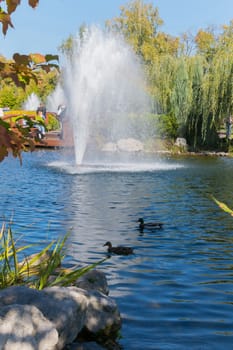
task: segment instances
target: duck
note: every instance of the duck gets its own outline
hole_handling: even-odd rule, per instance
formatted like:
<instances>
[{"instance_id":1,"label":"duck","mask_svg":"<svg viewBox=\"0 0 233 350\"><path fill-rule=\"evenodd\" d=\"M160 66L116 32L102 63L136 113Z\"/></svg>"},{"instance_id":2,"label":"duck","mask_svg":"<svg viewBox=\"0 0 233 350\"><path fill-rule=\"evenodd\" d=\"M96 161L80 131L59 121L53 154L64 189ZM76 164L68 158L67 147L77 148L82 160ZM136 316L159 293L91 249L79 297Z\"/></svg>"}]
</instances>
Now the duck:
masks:
<instances>
[{"instance_id":1,"label":"duck","mask_svg":"<svg viewBox=\"0 0 233 350\"><path fill-rule=\"evenodd\" d=\"M113 253L119 255L129 255L134 253L132 247L119 246L113 247L111 242L109 241L107 241L104 245L104 246L108 246L108 253Z\"/></svg>"},{"instance_id":2,"label":"duck","mask_svg":"<svg viewBox=\"0 0 233 350\"><path fill-rule=\"evenodd\" d=\"M163 225L163 223L159 222L151 222L145 223L143 218L139 218L138 220L139 224L139 229L142 230L145 228L146 229L162 229Z\"/></svg>"}]
</instances>

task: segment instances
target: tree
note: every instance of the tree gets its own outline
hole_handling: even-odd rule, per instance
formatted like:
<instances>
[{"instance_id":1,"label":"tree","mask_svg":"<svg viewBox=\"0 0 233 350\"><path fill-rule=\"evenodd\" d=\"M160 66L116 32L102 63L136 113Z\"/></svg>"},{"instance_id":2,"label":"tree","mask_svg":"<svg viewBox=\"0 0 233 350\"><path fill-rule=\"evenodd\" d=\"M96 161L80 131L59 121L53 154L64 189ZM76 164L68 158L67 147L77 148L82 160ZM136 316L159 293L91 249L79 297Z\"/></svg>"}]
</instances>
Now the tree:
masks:
<instances>
[{"instance_id":1,"label":"tree","mask_svg":"<svg viewBox=\"0 0 233 350\"><path fill-rule=\"evenodd\" d=\"M59 46L58 50L67 56L67 57L71 57L73 52L73 49L75 44L76 38L72 35L70 35L67 39L63 41L61 45ZM81 41L83 40L85 33L86 32L88 28L86 24L85 23L81 25L79 29L79 37Z\"/></svg>"},{"instance_id":2,"label":"tree","mask_svg":"<svg viewBox=\"0 0 233 350\"><path fill-rule=\"evenodd\" d=\"M130 1L126 6L121 6L121 12L120 17L114 19L106 23L107 27L113 31L123 34L127 42L132 46L134 50L139 56L143 57L151 51L150 57L151 55L152 57L155 50L154 39L159 27L163 24L162 20L159 16L158 8L154 8L152 4L146 4L141 0Z\"/></svg>"},{"instance_id":3,"label":"tree","mask_svg":"<svg viewBox=\"0 0 233 350\"><path fill-rule=\"evenodd\" d=\"M177 119L181 135L179 136L184 136L182 129L186 123L187 117L189 115L192 101L192 82L189 76L188 68L188 64L187 59L184 58L177 60L177 64L175 68L171 98L172 110Z\"/></svg>"},{"instance_id":4,"label":"tree","mask_svg":"<svg viewBox=\"0 0 233 350\"><path fill-rule=\"evenodd\" d=\"M211 59L213 56L215 52L216 40L214 34L212 30L209 30L205 31L201 29L202 30L199 30L195 38L195 42L197 46L197 49L200 54L205 55L207 59Z\"/></svg>"}]
</instances>

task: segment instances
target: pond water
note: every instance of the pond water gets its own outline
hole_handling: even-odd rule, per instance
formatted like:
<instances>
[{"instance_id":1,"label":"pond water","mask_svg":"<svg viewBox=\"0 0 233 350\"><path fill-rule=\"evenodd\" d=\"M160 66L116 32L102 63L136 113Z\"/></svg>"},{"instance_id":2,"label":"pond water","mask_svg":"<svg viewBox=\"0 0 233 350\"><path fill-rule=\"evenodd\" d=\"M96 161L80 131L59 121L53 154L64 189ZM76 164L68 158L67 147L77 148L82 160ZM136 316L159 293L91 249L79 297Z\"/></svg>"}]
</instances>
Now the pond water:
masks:
<instances>
[{"instance_id":1,"label":"pond water","mask_svg":"<svg viewBox=\"0 0 233 350\"><path fill-rule=\"evenodd\" d=\"M233 208L232 189L233 159L217 157L168 158L152 159L145 167L135 163L133 167L107 168L95 167L94 171L87 167L77 171L68 161L70 154L62 155L57 151L41 150L23 155L23 166L17 160L10 158L0 164L0 189L1 193L0 210L1 222L13 221L12 228L14 234L20 235L23 242L37 243L41 245L70 231L70 236L67 243L67 261L83 266L98 261L106 256L106 250L103 244L110 239L115 246L120 244L133 247L136 254L129 256L113 256L98 267L107 274L111 297L117 301L123 320L120 343L125 350L156 349L232 349L233 335L233 218L220 210L209 196L213 195ZM139 232L137 221L140 216L149 221L158 220L164 222L164 229L151 232Z\"/></svg>"}]
</instances>

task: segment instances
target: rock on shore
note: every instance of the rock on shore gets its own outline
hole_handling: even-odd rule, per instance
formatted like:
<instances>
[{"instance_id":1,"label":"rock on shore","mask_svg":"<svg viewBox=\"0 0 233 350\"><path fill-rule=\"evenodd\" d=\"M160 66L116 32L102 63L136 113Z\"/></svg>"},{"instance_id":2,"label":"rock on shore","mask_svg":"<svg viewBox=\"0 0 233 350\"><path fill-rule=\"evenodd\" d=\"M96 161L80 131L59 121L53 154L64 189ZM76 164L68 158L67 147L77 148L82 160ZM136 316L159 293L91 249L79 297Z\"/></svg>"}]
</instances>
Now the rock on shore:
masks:
<instances>
[{"instance_id":1,"label":"rock on shore","mask_svg":"<svg viewBox=\"0 0 233 350\"><path fill-rule=\"evenodd\" d=\"M82 283L83 289L75 286L67 287L54 287L46 288L40 291L23 286L15 286L4 289L0 291L0 350L58 350L63 349L69 344L73 343L81 332L85 331L93 336L101 334L105 337L109 337L111 333L116 335L121 327L121 317L116 302L107 295L108 288L102 273L96 270L86 274L79 283ZM80 344L78 348L83 349L86 348ZM84 289L86 285L87 290Z\"/></svg>"}]
</instances>

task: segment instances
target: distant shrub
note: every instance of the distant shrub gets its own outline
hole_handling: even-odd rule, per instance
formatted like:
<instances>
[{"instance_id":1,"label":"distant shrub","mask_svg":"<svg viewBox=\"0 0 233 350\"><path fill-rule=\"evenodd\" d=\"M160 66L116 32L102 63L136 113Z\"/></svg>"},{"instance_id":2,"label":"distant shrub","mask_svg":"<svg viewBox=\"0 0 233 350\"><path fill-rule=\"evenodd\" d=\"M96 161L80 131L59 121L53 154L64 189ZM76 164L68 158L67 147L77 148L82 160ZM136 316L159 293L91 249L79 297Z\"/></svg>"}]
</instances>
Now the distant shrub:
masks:
<instances>
[{"instance_id":1,"label":"distant shrub","mask_svg":"<svg viewBox=\"0 0 233 350\"><path fill-rule=\"evenodd\" d=\"M146 114L139 115L130 115L129 119L132 130L134 130L134 135L140 139L144 141L151 138L163 138L174 139L177 137L178 125L175 117L170 115L160 114L155 114L150 113Z\"/></svg>"}]
</instances>

